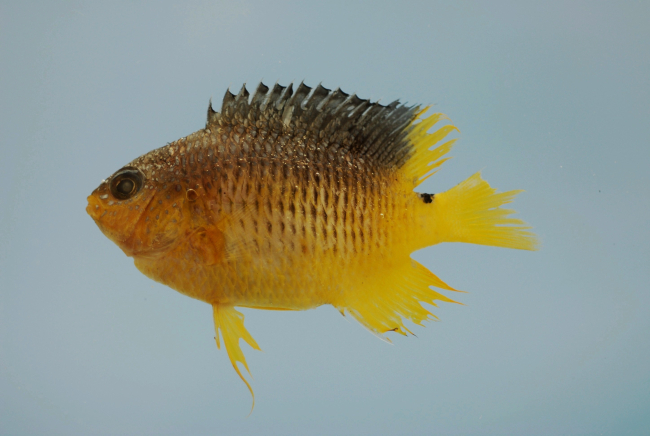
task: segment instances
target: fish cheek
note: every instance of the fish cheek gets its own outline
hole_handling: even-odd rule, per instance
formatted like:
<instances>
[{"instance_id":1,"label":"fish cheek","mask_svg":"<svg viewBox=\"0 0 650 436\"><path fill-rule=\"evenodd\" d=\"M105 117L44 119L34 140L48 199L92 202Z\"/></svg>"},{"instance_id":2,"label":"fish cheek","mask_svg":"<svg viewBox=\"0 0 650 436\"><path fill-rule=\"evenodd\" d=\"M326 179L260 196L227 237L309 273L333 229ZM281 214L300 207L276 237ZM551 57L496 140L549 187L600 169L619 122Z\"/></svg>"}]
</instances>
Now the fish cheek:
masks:
<instances>
[{"instance_id":1,"label":"fish cheek","mask_svg":"<svg viewBox=\"0 0 650 436\"><path fill-rule=\"evenodd\" d=\"M132 239L132 246L135 254L150 257L155 257L162 254L175 245L183 225L183 215L182 208L178 207L177 203L169 200L169 196L162 192L154 196L146 208L136 226Z\"/></svg>"},{"instance_id":2,"label":"fish cheek","mask_svg":"<svg viewBox=\"0 0 650 436\"><path fill-rule=\"evenodd\" d=\"M130 255L130 246L128 242L130 240L147 205L154 193L141 193L138 198L131 201L116 201L107 195L104 195L100 192L94 192L88 199L89 204L87 209L104 235L119 246L128 255Z\"/></svg>"}]
</instances>

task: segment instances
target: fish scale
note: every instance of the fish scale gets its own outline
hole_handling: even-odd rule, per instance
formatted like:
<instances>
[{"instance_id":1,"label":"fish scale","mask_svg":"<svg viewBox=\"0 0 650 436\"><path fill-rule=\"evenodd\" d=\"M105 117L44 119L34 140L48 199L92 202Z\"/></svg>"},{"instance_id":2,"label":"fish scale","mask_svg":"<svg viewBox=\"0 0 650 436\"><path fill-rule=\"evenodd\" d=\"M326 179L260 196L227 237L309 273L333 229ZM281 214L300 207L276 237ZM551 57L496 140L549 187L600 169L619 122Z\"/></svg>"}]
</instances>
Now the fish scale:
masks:
<instances>
[{"instance_id":1,"label":"fish scale","mask_svg":"<svg viewBox=\"0 0 650 436\"><path fill-rule=\"evenodd\" d=\"M259 85L251 96L244 85L238 94L226 93L219 113L209 105L206 128L138 157L103 182L88 198L88 211L104 234L119 246L145 275L182 293L212 305L218 347L222 338L234 368L252 392L237 363L248 369L240 344L240 339L259 350L235 306L277 310L302 310L328 304L351 316L383 339L388 332L409 333L405 322L421 323L434 317L422 303L455 302L438 290L456 291L410 257L412 251L442 242L465 242L513 248L536 249L536 238L522 221L508 216L514 211L500 207L511 201L518 191L498 193L476 174L448 191L437 194L417 194L412 190L438 170L456 140L442 141L456 128L449 124L428 132L446 117L437 113L421 119L424 109L394 102L386 106L319 85L313 89L302 83L297 88Z\"/></svg>"}]
</instances>

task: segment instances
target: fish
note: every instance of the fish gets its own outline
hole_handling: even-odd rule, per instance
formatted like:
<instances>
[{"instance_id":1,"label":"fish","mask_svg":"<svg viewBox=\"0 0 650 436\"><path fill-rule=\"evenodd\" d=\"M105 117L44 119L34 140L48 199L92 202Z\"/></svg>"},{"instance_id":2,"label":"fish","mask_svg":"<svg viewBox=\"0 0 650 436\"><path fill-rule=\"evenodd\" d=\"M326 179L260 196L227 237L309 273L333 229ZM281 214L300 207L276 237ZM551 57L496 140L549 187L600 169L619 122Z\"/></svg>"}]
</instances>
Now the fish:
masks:
<instances>
[{"instance_id":1,"label":"fish","mask_svg":"<svg viewBox=\"0 0 650 436\"><path fill-rule=\"evenodd\" d=\"M223 343L233 368L247 387L255 404L253 388L240 369L240 365L251 375L240 341L257 350L261 349L244 325L244 316L236 307L270 310L306 310L328 304L390 343L389 333L412 334L405 321L419 325L438 318L427 308L440 302L455 303L448 292L458 292L410 256L414 251L443 242L460 242L527 250L537 250L538 240L524 221L511 216L515 211L504 208L521 190L498 192L477 173L447 191L433 194L415 192L416 188L440 169L457 138L447 139L457 129L443 113L428 114L430 106L406 105L397 101L384 105L335 89L294 85L268 87L261 82L251 96L245 84L236 95L227 90L218 113L209 102L206 127L134 159L102 182L88 198L87 211L102 232L124 252L144 275L181 293L212 305L217 348Z\"/></svg>"}]
</instances>

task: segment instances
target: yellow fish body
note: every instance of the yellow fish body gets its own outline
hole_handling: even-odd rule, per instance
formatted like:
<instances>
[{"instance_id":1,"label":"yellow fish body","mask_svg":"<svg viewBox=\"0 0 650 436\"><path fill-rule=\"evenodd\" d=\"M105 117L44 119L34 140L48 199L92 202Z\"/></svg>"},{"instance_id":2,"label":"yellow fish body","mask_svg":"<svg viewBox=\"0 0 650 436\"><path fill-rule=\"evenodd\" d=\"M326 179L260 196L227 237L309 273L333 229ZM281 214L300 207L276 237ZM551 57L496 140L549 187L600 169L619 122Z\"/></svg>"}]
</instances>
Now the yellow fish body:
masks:
<instances>
[{"instance_id":1,"label":"yellow fish body","mask_svg":"<svg viewBox=\"0 0 650 436\"><path fill-rule=\"evenodd\" d=\"M412 190L438 169L455 140L442 141L455 127L448 124L428 133L445 115L437 114L419 118L429 108L408 107L395 102L387 106L319 86L313 89L302 84L295 90L277 85L270 89L261 83L251 97L244 86L238 96L226 92L220 114L209 107L206 128L135 159L103 182L88 198L87 210L104 234L116 243L145 275L182 293L212 305L218 346L220 332L234 368L252 392L236 363L248 368L238 340L260 349L243 324L244 317L234 306L279 310L304 310L327 304L348 313L377 335L391 331L406 334L405 319L420 324L432 315L420 303L454 302L430 287L455 290L409 257L413 251L442 242L465 242L521 249L535 249L536 239L521 220L508 217L513 211L499 207L510 202L519 191L498 193L476 174L443 194L418 194Z\"/></svg>"}]
</instances>

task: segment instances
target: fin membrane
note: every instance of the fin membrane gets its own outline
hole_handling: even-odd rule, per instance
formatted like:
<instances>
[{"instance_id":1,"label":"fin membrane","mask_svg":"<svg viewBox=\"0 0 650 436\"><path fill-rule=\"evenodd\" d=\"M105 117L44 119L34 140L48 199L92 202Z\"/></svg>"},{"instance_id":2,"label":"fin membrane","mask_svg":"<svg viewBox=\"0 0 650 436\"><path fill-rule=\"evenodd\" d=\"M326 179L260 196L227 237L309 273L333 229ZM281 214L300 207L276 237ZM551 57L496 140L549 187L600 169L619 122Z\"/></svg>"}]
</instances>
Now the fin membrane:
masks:
<instances>
[{"instance_id":1,"label":"fin membrane","mask_svg":"<svg viewBox=\"0 0 650 436\"><path fill-rule=\"evenodd\" d=\"M247 130L252 128L276 132L285 139L277 144L286 150L317 148L336 154L360 157L379 168L399 168L408 161L412 153L413 145L408 136L412 124L420 110L419 106L407 106L397 101L384 105L343 92L339 89L330 90L320 85L313 88L301 82L294 91L293 83L286 87L276 84L271 89L261 82L251 95L244 84L237 95L226 91L219 113L209 106L206 128L217 129L222 134L236 131L235 127ZM230 143L240 144L239 140ZM247 136L242 132L241 137Z\"/></svg>"},{"instance_id":2,"label":"fin membrane","mask_svg":"<svg viewBox=\"0 0 650 436\"><path fill-rule=\"evenodd\" d=\"M252 396L253 401L251 413L255 405L254 393L250 384L244 377L237 365L240 361L251 376L252 377L244 356L239 344L241 338L253 348L261 351L259 346L244 326L244 315L236 310L234 306L213 304L213 314L215 329L217 347L220 348L220 344L219 333L221 333L225 347L232 365L239 376L248 388Z\"/></svg>"},{"instance_id":3,"label":"fin membrane","mask_svg":"<svg viewBox=\"0 0 650 436\"><path fill-rule=\"evenodd\" d=\"M457 302L432 289L431 286L452 291L458 291L445 283L423 266L408 257L403 263L385 274L381 274L377 278L364 282L363 288L350 290L342 307L363 325L382 339L391 342L382 334L392 331L405 335L409 333L413 334L404 324L404 320L409 320L418 325L422 325L423 321L438 318L423 307L421 303L437 306L436 301L441 301L453 303Z\"/></svg>"},{"instance_id":4,"label":"fin membrane","mask_svg":"<svg viewBox=\"0 0 650 436\"><path fill-rule=\"evenodd\" d=\"M430 226L435 229L437 242L464 242L485 245L528 250L537 250L538 242L535 235L527 230L531 228L522 220L515 218L508 217L514 210L499 207L512 201L521 190L516 190L499 193L481 178L481 173L477 173L448 191L435 195L432 205L431 221Z\"/></svg>"},{"instance_id":5,"label":"fin membrane","mask_svg":"<svg viewBox=\"0 0 650 436\"><path fill-rule=\"evenodd\" d=\"M426 106L423 110L416 114L409 128L406 139L412 146L411 154L404 167L399 170L406 176L407 180L412 181L415 188L432 175L436 173L439 167L445 162L451 158L449 157L442 158L451 150L457 139L453 139L445 142L433 149L430 149L441 141L450 133L459 129L450 124L444 125L431 133L427 132L440 121L449 119L443 113L435 113L425 118L420 120L420 116L430 108Z\"/></svg>"}]
</instances>

